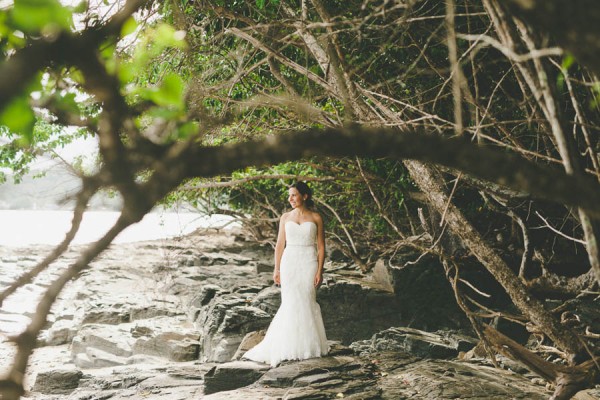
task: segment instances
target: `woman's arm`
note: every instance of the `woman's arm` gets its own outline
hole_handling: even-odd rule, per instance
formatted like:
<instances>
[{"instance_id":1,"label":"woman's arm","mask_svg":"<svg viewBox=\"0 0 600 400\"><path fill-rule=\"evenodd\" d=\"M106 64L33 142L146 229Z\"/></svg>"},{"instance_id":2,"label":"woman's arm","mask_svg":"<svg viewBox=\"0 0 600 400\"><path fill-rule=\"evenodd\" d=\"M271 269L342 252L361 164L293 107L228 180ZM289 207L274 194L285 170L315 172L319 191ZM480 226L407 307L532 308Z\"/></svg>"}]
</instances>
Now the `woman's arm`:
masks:
<instances>
[{"instance_id":1,"label":"woman's arm","mask_svg":"<svg viewBox=\"0 0 600 400\"><path fill-rule=\"evenodd\" d=\"M276 245L275 247L274 262L275 267L274 268L273 279L276 285L280 285L280 264L285 245L286 240L285 235L285 224L287 217L287 212L281 216L280 221L278 235Z\"/></svg>"},{"instance_id":2,"label":"woman's arm","mask_svg":"<svg viewBox=\"0 0 600 400\"><path fill-rule=\"evenodd\" d=\"M317 253L318 267L314 282L315 287L320 286L323 280L324 265L325 257L325 243L324 226L322 218L319 214L315 214L315 220L317 227Z\"/></svg>"}]
</instances>

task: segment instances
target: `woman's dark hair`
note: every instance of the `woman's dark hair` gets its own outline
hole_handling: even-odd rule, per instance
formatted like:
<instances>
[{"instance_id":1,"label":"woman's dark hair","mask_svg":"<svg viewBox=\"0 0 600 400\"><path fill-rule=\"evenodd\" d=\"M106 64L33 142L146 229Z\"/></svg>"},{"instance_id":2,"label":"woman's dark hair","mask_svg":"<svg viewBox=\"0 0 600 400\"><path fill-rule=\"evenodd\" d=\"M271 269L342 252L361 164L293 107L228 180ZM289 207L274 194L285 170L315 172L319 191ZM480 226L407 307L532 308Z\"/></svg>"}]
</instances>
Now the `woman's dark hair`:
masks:
<instances>
[{"instance_id":1,"label":"woman's dark hair","mask_svg":"<svg viewBox=\"0 0 600 400\"><path fill-rule=\"evenodd\" d=\"M307 199L305 201L306 206L309 208L313 208L314 206L314 202L312 199L312 191L308 185L304 182L300 181L298 181L289 186L289 188L294 188L298 190L298 191L302 196L307 195Z\"/></svg>"}]
</instances>

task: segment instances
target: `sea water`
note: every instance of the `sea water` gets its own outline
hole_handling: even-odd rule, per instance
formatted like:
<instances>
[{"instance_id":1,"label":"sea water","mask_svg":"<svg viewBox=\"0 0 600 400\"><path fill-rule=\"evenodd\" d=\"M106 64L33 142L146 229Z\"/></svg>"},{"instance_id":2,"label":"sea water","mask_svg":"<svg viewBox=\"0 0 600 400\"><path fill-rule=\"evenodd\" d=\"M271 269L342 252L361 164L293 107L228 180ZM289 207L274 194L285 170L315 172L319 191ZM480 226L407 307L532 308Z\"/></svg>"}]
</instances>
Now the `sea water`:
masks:
<instances>
[{"instance_id":1,"label":"sea water","mask_svg":"<svg viewBox=\"0 0 600 400\"><path fill-rule=\"evenodd\" d=\"M0 246L20 247L35 244L57 244L61 242L70 228L73 215L72 211L48 210L0 210ZM202 227L221 227L231 222L231 217L220 215L209 216L190 212L173 212L160 211L149 213L138 223L129 227L118 235L113 242L120 243L169 238L184 235ZM110 211L86 211L84 215L80 228L72 244L79 244L88 243L98 239L112 227L118 218L120 212Z\"/></svg>"}]
</instances>

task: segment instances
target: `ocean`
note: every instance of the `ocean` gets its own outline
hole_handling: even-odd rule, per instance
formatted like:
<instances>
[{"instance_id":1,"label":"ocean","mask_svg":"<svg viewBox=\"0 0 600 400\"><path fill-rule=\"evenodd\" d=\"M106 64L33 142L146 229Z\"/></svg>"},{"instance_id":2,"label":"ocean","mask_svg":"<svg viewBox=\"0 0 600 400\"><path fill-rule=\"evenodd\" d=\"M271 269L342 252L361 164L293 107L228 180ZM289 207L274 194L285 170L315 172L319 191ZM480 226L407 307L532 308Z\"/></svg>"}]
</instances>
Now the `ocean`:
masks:
<instances>
[{"instance_id":1,"label":"ocean","mask_svg":"<svg viewBox=\"0 0 600 400\"><path fill-rule=\"evenodd\" d=\"M36 244L47 244L51 245L60 243L70 228L72 217L72 211L48 210L0 210L0 246L20 247ZM147 214L142 221L127 228L113 242L120 243L169 238L187 234L201 227L220 227L230 222L231 217L220 215L207 216L198 213L182 212L165 212L158 211ZM110 211L86 211L78 233L72 244L82 244L92 242L100 238L117 220L120 212Z\"/></svg>"}]
</instances>

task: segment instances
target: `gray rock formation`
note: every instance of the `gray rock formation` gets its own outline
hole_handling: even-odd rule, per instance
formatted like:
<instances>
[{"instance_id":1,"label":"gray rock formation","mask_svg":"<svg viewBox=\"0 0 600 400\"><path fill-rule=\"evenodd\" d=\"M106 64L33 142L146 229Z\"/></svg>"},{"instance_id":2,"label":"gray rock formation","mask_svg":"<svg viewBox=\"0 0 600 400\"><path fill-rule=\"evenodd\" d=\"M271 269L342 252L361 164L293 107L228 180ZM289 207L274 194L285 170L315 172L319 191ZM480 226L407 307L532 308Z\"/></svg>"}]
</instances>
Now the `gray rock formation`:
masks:
<instances>
[{"instance_id":1,"label":"gray rock formation","mask_svg":"<svg viewBox=\"0 0 600 400\"><path fill-rule=\"evenodd\" d=\"M68 394L77 388L83 375L82 371L75 369L62 369L60 370L51 370L38 373L33 389L34 391L46 394Z\"/></svg>"},{"instance_id":2,"label":"gray rock formation","mask_svg":"<svg viewBox=\"0 0 600 400\"><path fill-rule=\"evenodd\" d=\"M195 322L202 332L202 348L201 361L225 362L231 360L245 335L250 332L266 328L270 322L272 316L261 309L249 305L245 297L238 294L226 294L214 298L205 306L201 310Z\"/></svg>"},{"instance_id":3,"label":"gray rock formation","mask_svg":"<svg viewBox=\"0 0 600 400\"><path fill-rule=\"evenodd\" d=\"M233 361L215 366L204 375L204 393L208 394L236 389L252 384L262 377L269 367L266 365L249 361Z\"/></svg>"},{"instance_id":4,"label":"gray rock formation","mask_svg":"<svg viewBox=\"0 0 600 400\"><path fill-rule=\"evenodd\" d=\"M352 343L350 347L362 354L367 353L387 351L394 351L405 352L417 357L426 358L441 358L448 359L457 357L460 352L467 352L477 345L478 340L473 338L448 331L431 332L427 332L405 327L393 327L377 333L370 340L359 341Z\"/></svg>"},{"instance_id":5,"label":"gray rock formation","mask_svg":"<svg viewBox=\"0 0 600 400\"><path fill-rule=\"evenodd\" d=\"M125 365L140 362L145 362L152 357L159 357L167 360L179 362L197 360L199 355L200 343L200 333L184 320L165 317L155 317L157 318L116 325L108 324L90 324L82 326L70 345L74 363L81 368L94 368L117 365Z\"/></svg>"},{"instance_id":6,"label":"gray rock formation","mask_svg":"<svg viewBox=\"0 0 600 400\"><path fill-rule=\"evenodd\" d=\"M67 288L53 309L48 329L40 340L46 347L36 350L31 359L32 370L27 378L29 397L36 400L66 398L70 400L109 399L257 399L274 398L297 399L450 399L543 399L549 397L544 382L512 363L502 363L507 369L494 369L481 356L457 361L456 355L474 345L473 339L440 328L469 327L455 305L443 273L433 261L425 257L414 264L380 262L374 273L363 277L350 266L339 263L328 265L327 284L319 289L318 296L333 349L327 357L284 363L275 368L247 361L231 361L232 357L238 358L261 338L257 332L267 327L280 302L279 288L272 286L270 270L272 251L246 242L227 232L222 234L192 236L184 241L156 242L114 246ZM41 258L41 254L31 254L31 248L15 255L0 253L0 270L6 265L6 276L14 276L15 265L26 266ZM76 253L70 252L56 264L59 270L71 261ZM43 290L41 286L28 288L28 293L16 295L19 300ZM51 268L41 280L45 286L57 273ZM598 389L585 392L598 398Z\"/></svg>"}]
</instances>

